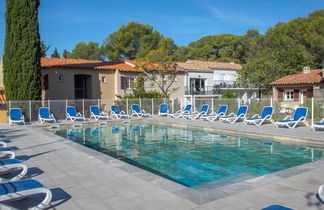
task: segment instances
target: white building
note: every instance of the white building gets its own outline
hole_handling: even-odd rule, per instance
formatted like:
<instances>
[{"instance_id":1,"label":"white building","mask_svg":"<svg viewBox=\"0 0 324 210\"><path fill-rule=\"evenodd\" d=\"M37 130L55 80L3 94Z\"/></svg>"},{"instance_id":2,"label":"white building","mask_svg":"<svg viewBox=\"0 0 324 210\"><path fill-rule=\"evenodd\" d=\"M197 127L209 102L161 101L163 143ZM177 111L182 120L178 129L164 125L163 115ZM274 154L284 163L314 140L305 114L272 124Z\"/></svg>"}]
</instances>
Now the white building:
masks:
<instances>
[{"instance_id":1,"label":"white building","mask_svg":"<svg viewBox=\"0 0 324 210\"><path fill-rule=\"evenodd\" d=\"M178 62L178 66L186 70L187 72L185 80L185 93L186 97L193 95L204 97L214 97L220 95L219 88L236 88L237 86L238 71L242 69L242 67L240 64L220 62L204 61L192 60L188 60L185 62Z\"/></svg>"}]
</instances>

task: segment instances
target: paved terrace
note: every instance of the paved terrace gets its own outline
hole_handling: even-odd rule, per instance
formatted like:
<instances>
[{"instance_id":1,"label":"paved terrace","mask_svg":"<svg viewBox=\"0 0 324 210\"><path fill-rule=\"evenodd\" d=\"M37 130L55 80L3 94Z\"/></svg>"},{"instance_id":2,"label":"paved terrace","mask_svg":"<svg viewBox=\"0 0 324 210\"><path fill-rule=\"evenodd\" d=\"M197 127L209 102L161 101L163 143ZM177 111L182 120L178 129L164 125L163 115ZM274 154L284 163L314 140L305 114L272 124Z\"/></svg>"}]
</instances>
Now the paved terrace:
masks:
<instances>
[{"instance_id":1,"label":"paved terrace","mask_svg":"<svg viewBox=\"0 0 324 210\"><path fill-rule=\"evenodd\" d=\"M138 209L156 210L161 209L198 209L220 209L224 210L241 209L258 209L274 204L278 204L297 209L324 209L324 205L316 199L316 193L319 185L324 183L324 160L318 161L289 169L272 174L202 192L190 189L108 156L92 150L33 126L21 126L9 127L5 125L0 125L0 134L8 139L9 145L16 149L17 158L29 166L28 176L39 181L52 190L53 196L51 208L60 209L123 209L127 210ZM322 143L324 137L324 132L313 132L308 128L297 128L293 130L281 128L273 128L273 125L265 125L261 127L247 126L242 123L238 123L234 125L215 122L194 121L182 119L158 118L153 116L150 120L160 123L176 124L198 126L205 129L218 128L233 132L241 131L255 133L265 132L269 136L287 136L287 138L304 140L309 137ZM26 208L35 200L40 198L36 197L32 199L27 199L15 204L19 208Z\"/></svg>"}]
</instances>

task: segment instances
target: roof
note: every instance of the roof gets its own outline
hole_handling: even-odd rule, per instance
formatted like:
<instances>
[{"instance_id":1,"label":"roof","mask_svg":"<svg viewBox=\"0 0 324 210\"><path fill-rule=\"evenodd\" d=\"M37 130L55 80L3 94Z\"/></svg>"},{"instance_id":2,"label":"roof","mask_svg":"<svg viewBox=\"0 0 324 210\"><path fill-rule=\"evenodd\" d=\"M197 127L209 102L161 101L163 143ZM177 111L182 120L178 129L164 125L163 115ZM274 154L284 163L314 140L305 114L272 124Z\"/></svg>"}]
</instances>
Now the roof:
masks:
<instances>
[{"instance_id":1,"label":"roof","mask_svg":"<svg viewBox=\"0 0 324 210\"><path fill-rule=\"evenodd\" d=\"M60 68L68 68L87 69L108 70L116 70L130 72L141 72L141 70L137 69L130 65L126 64L122 62L112 62L93 60L72 59L54 58L42 58L41 60L41 64L42 68L49 68L53 67Z\"/></svg>"},{"instance_id":2,"label":"roof","mask_svg":"<svg viewBox=\"0 0 324 210\"><path fill-rule=\"evenodd\" d=\"M44 68L63 68L84 69L105 70L117 70L127 72L142 72L142 70L135 68L136 62L135 60L127 60L124 62L112 62L104 61L92 60L74 59L52 58L41 58L41 67ZM177 71L185 71L185 70L177 68Z\"/></svg>"},{"instance_id":3,"label":"roof","mask_svg":"<svg viewBox=\"0 0 324 210\"><path fill-rule=\"evenodd\" d=\"M125 63L134 67L137 65L137 61L135 60L125 60ZM150 68L150 70L155 70L155 67L158 65L156 64L152 64L147 67ZM185 72L186 70L182 68L177 68L180 66L176 66L178 67L174 69L179 72Z\"/></svg>"},{"instance_id":4,"label":"roof","mask_svg":"<svg viewBox=\"0 0 324 210\"><path fill-rule=\"evenodd\" d=\"M242 65L236 63L226 62L205 61L196 60L188 60L184 63L188 65L187 67L192 66L192 68L196 68L195 70L205 71L206 69L213 70L217 69L222 70L240 70L242 69ZM183 63L179 62L181 66Z\"/></svg>"},{"instance_id":5,"label":"roof","mask_svg":"<svg viewBox=\"0 0 324 210\"><path fill-rule=\"evenodd\" d=\"M317 84L323 82L324 82L324 78L322 74L323 74L321 69L316 69L318 70L312 70L308 73L307 74L301 73L285 76L271 83L273 85L291 85L310 84Z\"/></svg>"},{"instance_id":6,"label":"roof","mask_svg":"<svg viewBox=\"0 0 324 210\"><path fill-rule=\"evenodd\" d=\"M209 68L198 64L196 64L192 63L192 64L185 62L177 62L178 67L184 69L188 71L192 71L207 72L211 72L211 73L214 71Z\"/></svg>"}]
</instances>

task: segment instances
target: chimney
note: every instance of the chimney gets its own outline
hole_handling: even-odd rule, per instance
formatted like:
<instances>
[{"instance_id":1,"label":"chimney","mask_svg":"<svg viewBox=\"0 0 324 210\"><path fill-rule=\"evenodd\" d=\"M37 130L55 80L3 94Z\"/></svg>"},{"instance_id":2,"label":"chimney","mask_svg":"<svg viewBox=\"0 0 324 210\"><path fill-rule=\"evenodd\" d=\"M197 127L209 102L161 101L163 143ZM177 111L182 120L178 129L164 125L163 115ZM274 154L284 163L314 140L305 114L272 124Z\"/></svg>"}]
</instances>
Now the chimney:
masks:
<instances>
[{"instance_id":1,"label":"chimney","mask_svg":"<svg viewBox=\"0 0 324 210\"><path fill-rule=\"evenodd\" d=\"M303 74L309 74L311 72L310 67L306 66L303 68Z\"/></svg>"}]
</instances>

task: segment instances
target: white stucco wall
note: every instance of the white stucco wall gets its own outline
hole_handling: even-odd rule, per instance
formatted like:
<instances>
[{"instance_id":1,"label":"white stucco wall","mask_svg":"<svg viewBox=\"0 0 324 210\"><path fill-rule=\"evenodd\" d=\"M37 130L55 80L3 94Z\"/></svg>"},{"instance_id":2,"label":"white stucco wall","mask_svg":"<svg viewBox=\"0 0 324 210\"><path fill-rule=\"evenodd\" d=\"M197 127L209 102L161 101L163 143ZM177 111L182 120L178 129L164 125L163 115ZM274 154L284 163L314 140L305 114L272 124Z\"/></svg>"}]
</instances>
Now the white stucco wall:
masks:
<instances>
[{"instance_id":1,"label":"white stucco wall","mask_svg":"<svg viewBox=\"0 0 324 210\"><path fill-rule=\"evenodd\" d=\"M212 86L217 85L222 81L226 82L228 84L232 84L234 80L236 83L238 75L236 70L222 70L216 69L218 70L212 70L215 72L196 72L190 71L192 72L187 72L184 86L190 86L190 79L193 78L197 78L206 79L205 87L206 86Z\"/></svg>"},{"instance_id":2,"label":"white stucco wall","mask_svg":"<svg viewBox=\"0 0 324 210\"><path fill-rule=\"evenodd\" d=\"M214 70L214 76L213 81L214 79L214 84L219 84L221 80L222 81L223 81L229 84L230 84L234 81L237 81L237 77L238 77L237 71L233 70Z\"/></svg>"}]
</instances>

